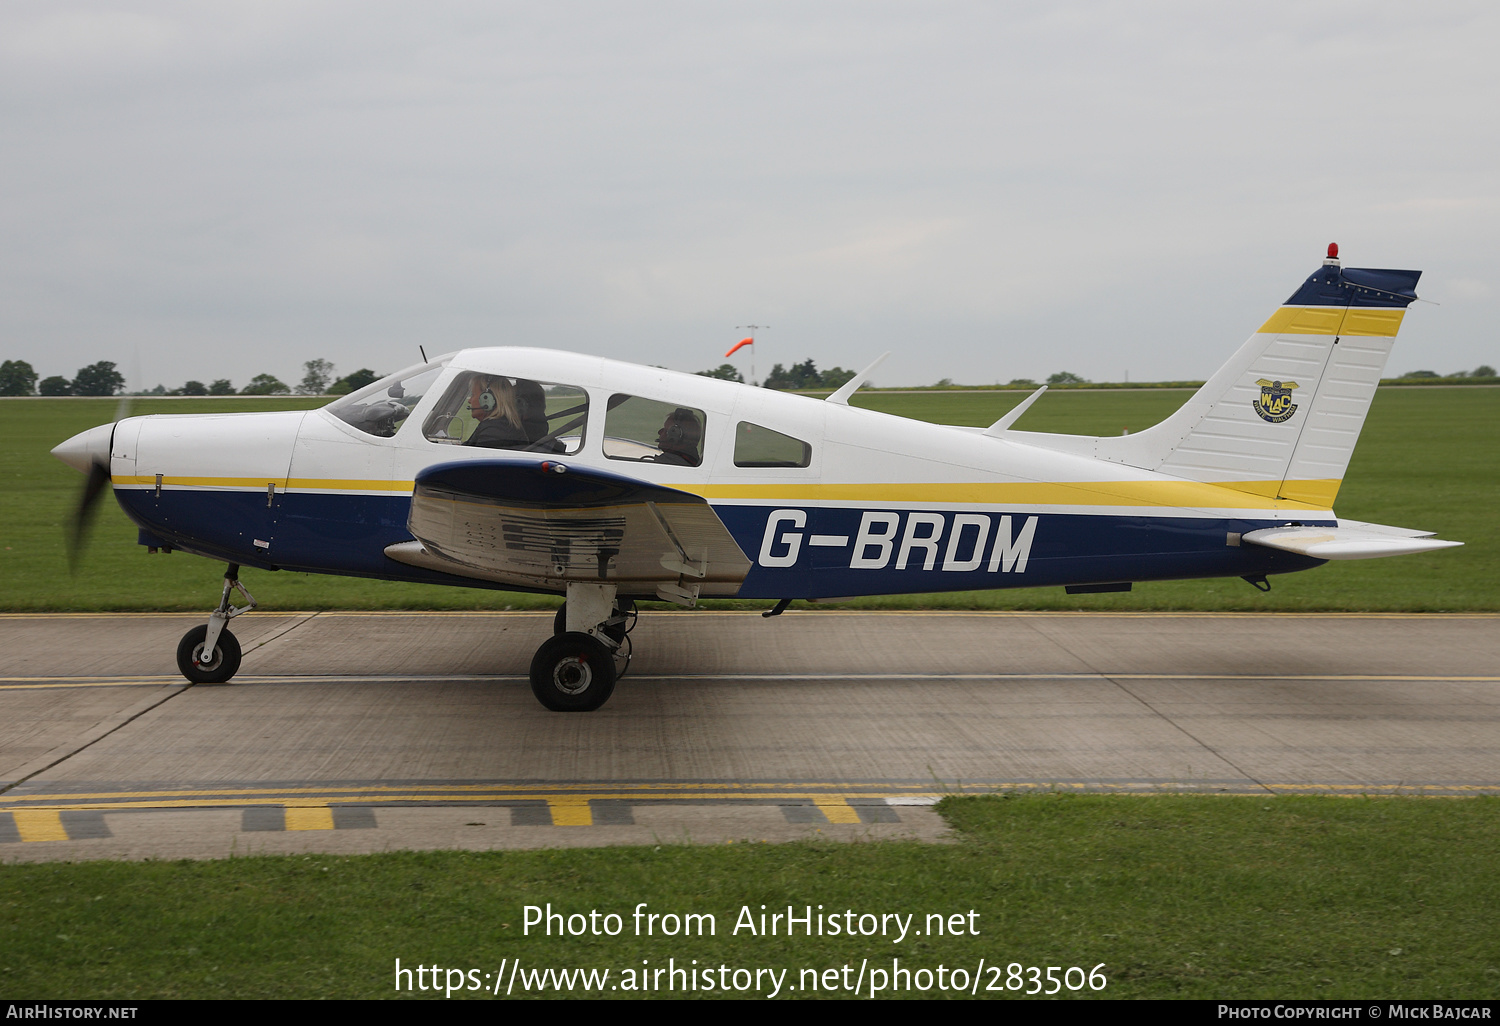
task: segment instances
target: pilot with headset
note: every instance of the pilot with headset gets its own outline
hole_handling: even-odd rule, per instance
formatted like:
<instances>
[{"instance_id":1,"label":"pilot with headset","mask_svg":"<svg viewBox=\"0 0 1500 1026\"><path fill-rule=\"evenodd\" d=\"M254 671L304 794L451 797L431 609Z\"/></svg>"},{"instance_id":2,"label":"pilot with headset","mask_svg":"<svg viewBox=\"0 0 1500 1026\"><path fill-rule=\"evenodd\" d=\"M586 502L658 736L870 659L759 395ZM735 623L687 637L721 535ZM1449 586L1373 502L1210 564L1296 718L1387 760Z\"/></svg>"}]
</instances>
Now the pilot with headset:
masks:
<instances>
[{"instance_id":1,"label":"pilot with headset","mask_svg":"<svg viewBox=\"0 0 1500 1026\"><path fill-rule=\"evenodd\" d=\"M650 458L652 462L674 465L695 467L701 464L700 448L702 437L702 426L696 415L689 409L679 408L668 415L657 437L657 446L662 450L660 454Z\"/></svg>"},{"instance_id":2,"label":"pilot with headset","mask_svg":"<svg viewBox=\"0 0 1500 1026\"><path fill-rule=\"evenodd\" d=\"M470 412L478 424L465 445L495 448L525 448L528 442L512 383L503 376L488 377L475 375L471 382L471 396L468 404Z\"/></svg>"}]
</instances>

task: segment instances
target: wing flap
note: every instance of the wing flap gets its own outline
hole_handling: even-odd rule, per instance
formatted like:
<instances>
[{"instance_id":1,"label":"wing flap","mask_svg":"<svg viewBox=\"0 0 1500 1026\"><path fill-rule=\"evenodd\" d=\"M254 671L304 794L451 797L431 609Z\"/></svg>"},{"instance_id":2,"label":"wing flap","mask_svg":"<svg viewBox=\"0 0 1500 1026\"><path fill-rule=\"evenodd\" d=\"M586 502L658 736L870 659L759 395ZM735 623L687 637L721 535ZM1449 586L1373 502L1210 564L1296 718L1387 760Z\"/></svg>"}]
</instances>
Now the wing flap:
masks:
<instances>
[{"instance_id":1,"label":"wing flap","mask_svg":"<svg viewBox=\"0 0 1500 1026\"><path fill-rule=\"evenodd\" d=\"M1372 524L1349 520L1340 520L1337 527L1288 527L1264 529L1243 534L1243 542L1328 560L1376 558L1426 552L1459 546L1464 543L1435 539L1430 532Z\"/></svg>"},{"instance_id":2,"label":"wing flap","mask_svg":"<svg viewBox=\"0 0 1500 1026\"><path fill-rule=\"evenodd\" d=\"M563 591L569 581L612 582L624 596L659 594L674 601L688 601L684 596L735 594L752 565L717 516L701 496L606 472L567 466L553 461L486 460L432 467L417 478L407 527L418 542L390 546L385 552L395 560L459 575L534 588Z\"/></svg>"}]
</instances>

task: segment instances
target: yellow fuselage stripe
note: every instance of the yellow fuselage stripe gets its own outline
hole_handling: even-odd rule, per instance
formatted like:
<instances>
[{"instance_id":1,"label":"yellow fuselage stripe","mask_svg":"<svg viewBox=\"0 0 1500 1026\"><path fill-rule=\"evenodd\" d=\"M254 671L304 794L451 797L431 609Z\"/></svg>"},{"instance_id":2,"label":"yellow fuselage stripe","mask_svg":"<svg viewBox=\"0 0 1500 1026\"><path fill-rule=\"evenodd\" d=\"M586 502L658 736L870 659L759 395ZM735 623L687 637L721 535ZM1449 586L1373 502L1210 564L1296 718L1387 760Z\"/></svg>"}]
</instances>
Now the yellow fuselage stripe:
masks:
<instances>
[{"instance_id":1,"label":"yellow fuselage stripe","mask_svg":"<svg viewBox=\"0 0 1500 1026\"><path fill-rule=\"evenodd\" d=\"M1330 509L1341 486L1341 479L1305 479L1307 480L1218 482L1216 486L1250 494L1293 502L1310 504L1320 509Z\"/></svg>"},{"instance_id":2,"label":"yellow fuselage stripe","mask_svg":"<svg viewBox=\"0 0 1500 1026\"><path fill-rule=\"evenodd\" d=\"M264 490L268 484L275 484L280 488L314 490L412 492L414 481L359 479L306 479L259 477L186 477L162 475L162 487L241 488ZM158 483L156 475L117 475L112 478L114 485L139 485L154 486Z\"/></svg>"},{"instance_id":3,"label":"yellow fuselage stripe","mask_svg":"<svg viewBox=\"0 0 1500 1026\"><path fill-rule=\"evenodd\" d=\"M1212 483L1181 481L1006 482L799 484L795 483L706 485L684 482L667 484L707 499L732 499L784 502L840 501L869 503L1081 506L1129 506L1183 508L1238 508L1259 507L1278 510L1327 510L1339 488L1339 479L1296 481L1240 481ZM415 485L410 481L323 480L311 481L293 479L288 487L341 491L410 492ZM162 477L162 487L264 488L268 482L242 478ZM116 485L156 485L156 476L117 476Z\"/></svg>"},{"instance_id":4,"label":"yellow fuselage stripe","mask_svg":"<svg viewBox=\"0 0 1500 1026\"><path fill-rule=\"evenodd\" d=\"M1080 506L1124 506L1190 508L1328 509L1314 502L1273 498L1284 487L1280 481L1212 484L1182 481L1102 481L1090 482L1018 483L988 482L889 484L804 484L697 486L677 486L710 499L758 499L774 501L837 501L918 504L972 504L998 506L1043 505ZM1338 482L1302 482L1314 486L1309 492L1336 491Z\"/></svg>"}]
</instances>

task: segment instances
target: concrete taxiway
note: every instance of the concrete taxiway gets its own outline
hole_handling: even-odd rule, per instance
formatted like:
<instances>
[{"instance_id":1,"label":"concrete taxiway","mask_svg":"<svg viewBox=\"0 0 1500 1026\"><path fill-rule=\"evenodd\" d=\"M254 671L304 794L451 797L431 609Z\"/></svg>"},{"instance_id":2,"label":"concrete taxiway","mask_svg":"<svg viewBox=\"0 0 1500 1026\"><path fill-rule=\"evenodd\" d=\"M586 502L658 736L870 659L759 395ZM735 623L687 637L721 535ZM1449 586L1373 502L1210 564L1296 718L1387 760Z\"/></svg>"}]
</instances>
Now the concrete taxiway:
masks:
<instances>
[{"instance_id":1,"label":"concrete taxiway","mask_svg":"<svg viewBox=\"0 0 1500 1026\"><path fill-rule=\"evenodd\" d=\"M637 657L608 705L594 714L549 714L533 700L525 676L532 654L551 629L550 613L252 613L233 622L246 654L240 675L228 684L188 686L174 671L176 641L201 615L0 614L0 861L97 858L210 857L263 852L476 848L787 839L800 836L941 838L944 826L929 806L945 793L1049 789L1116 792L1500 794L1500 618L1492 615L891 613L792 612L780 617L702 611L644 614L632 637Z\"/></svg>"}]
</instances>

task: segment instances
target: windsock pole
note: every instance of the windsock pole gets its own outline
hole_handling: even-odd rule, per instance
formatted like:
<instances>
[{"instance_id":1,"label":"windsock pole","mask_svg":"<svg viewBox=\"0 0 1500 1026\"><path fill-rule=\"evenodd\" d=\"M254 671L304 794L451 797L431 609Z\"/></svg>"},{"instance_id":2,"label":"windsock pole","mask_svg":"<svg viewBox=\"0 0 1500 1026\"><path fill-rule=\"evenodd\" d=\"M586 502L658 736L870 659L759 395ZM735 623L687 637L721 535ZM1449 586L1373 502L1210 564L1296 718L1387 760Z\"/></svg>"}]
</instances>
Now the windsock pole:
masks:
<instances>
[{"instance_id":1,"label":"windsock pole","mask_svg":"<svg viewBox=\"0 0 1500 1026\"><path fill-rule=\"evenodd\" d=\"M754 342L754 331L767 329L771 326L765 326L751 325L737 326L737 330L749 330L751 334L737 343L725 354L727 358L743 347L749 346L751 354L750 373L750 383L755 385Z\"/></svg>"}]
</instances>

